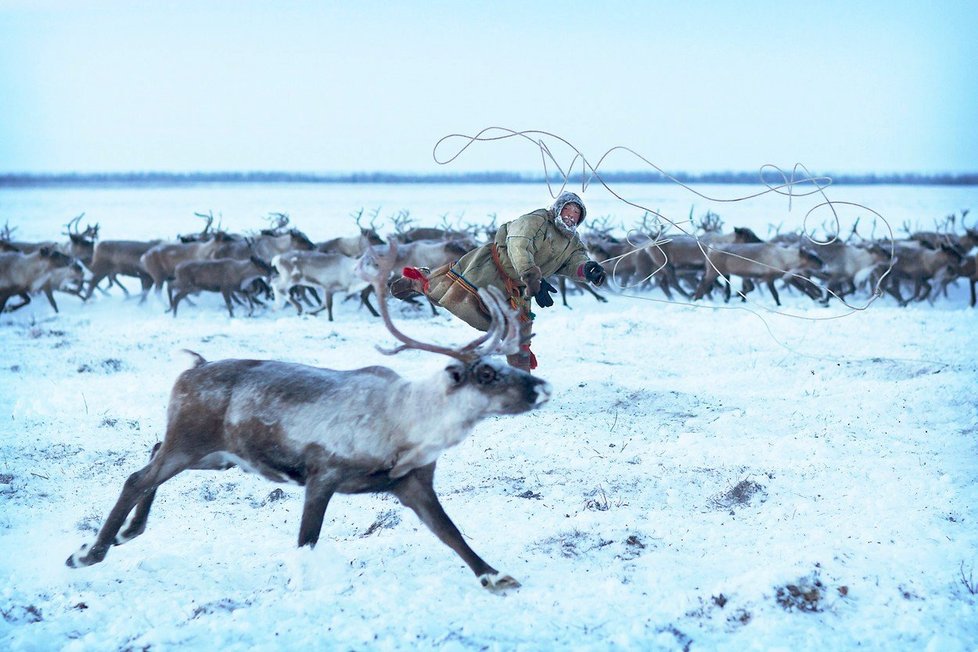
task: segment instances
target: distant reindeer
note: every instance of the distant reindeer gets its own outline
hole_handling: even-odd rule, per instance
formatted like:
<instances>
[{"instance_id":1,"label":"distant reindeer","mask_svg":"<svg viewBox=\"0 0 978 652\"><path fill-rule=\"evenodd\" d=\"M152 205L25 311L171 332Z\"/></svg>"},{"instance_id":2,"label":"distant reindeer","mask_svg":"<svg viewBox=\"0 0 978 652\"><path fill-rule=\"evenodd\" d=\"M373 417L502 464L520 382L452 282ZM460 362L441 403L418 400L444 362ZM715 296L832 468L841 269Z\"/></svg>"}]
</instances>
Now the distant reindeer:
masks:
<instances>
[{"instance_id":1,"label":"distant reindeer","mask_svg":"<svg viewBox=\"0 0 978 652\"><path fill-rule=\"evenodd\" d=\"M295 288L308 287L324 295L325 306L314 311L310 314L316 314L326 308L329 321L333 321L333 296L335 292L360 293L361 299L373 315L378 316L369 301L368 291L372 286L357 273L358 260L338 253L327 254L313 251L291 251L274 257L271 262L277 273L272 283L276 307L280 309L288 299L300 315L303 311L301 304L292 291Z\"/></svg>"},{"instance_id":2,"label":"distant reindeer","mask_svg":"<svg viewBox=\"0 0 978 652\"><path fill-rule=\"evenodd\" d=\"M30 293L43 292L54 311L59 312L53 293L59 291L75 295L84 300L88 298L83 291L83 285L91 276L88 266L92 261L92 252L99 226L87 225L84 233L78 230L77 225L85 213L81 213L67 224L64 234L70 237L68 243L42 242L17 242L12 240L13 229L7 223L0 232L0 252L17 253L33 256L28 260L34 261L29 267L32 271L28 272L23 268L13 276L26 274L31 279L23 286L23 291L14 293L24 300L21 304L11 307L10 311L18 309L30 303ZM40 269L57 261L54 269ZM54 254L63 254L64 259Z\"/></svg>"},{"instance_id":3,"label":"distant reindeer","mask_svg":"<svg viewBox=\"0 0 978 652\"><path fill-rule=\"evenodd\" d=\"M271 260L274 256L294 250L311 250L316 247L303 232L293 228L281 233L277 233L263 230L256 236L243 237L221 243L212 253L213 259L228 258L240 260L247 260L254 256L266 261Z\"/></svg>"},{"instance_id":4,"label":"distant reindeer","mask_svg":"<svg viewBox=\"0 0 978 652\"><path fill-rule=\"evenodd\" d=\"M590 254L595 260L604 264L618 286L629 290L632 282L644 286L655 278L655 282L668 299L672 299L670 285L679 286L674 279L670 284L669 274L673 274L673 267L660 264L653 267L653 258L642 250L652 244L657 240L657 235L631 234L628 240L621 240L607 232L593 231L583 235L582 239Z\"/></svg>"},{"instance_id":5,"label":"distant reindeer","mask_svg":"<svg viewBox=\"0 0 978 652\"><path fill-rule=\"evenodd\" d=\"M284 362L234 359L210 362L193 352L194 366L180 375L171 393L165 439L154 447L149 465L131 475L92 545L85 545L65 562L74 568L102 562L111 546L122 544L143 533L157 487L187 469L223 470L236 465L277 482L292 481L307 488L297 544L312 547L318 542L328 502L335 493L389 492L413 510L432 532L459 555L488 590L500 590L520 586L516 579L498 572L471 549L438 501L433 485L436 462L442 451L461 442L478 422L491 415L514 415L533 410L549 400L551 389L547 382L492 358L491 354L515 352L519 345L518 315L495 290L481 294L493 317L491 330L464 347L452 348L423 343L404 335L392 323L383 299L380 307L386 328L403 344L387 354L413 349L451 356L455 361L429 379L409 381L388 368L373 366L344 372ZM382 260L370 279L381 298L393 263L393 254ZM127 515L136 508L132 519L121 533Z\"/></svg>"},{"instance_id":6,"label":"distant reindeer","mask_svg":"<svg viewBox=\"0 0 978 652\"><path fill-rule=\"evenodd\" d=\"M962 261L959 271L961 277L966 279L968 283L970 292L970 307L975 307L978 300L978 295L976 295L976 284L978 284L978 255L974 254L968 254Z\"/></svg>"},{"instance_id":7,"label":"distant reindeer","mask_svg":"<svg viewBox=\"0 0 978 652\"><path fill-rule=\"evenodd\" d=\"M54 250L59 250L59 244L52 241L37 242L19 241L13 239L13 235L17 227L10 227L8 222L4 226L0 233L0 252L9 252L32 253L43 247Z\"/></svg>"},{"instance_id":8,"label":"distant reindeer","mask_svg":"<svg viewBox=\"0 0 978 652\"><path fill-rule=\"evenodd\" d=\"M148 274L152 278L154 291L159 295L164 284L174 279L176 267L183 261L212 259L216 251L222 244L227 242L228 238L219 234L215 237L200 241L159 244L146 251L140 258L140 265Z\"/></svg>"},{"instance_id":9,"label":"distant reindeer","mask_svg":"<svg viewBox=\"0 0 978 652\"><path fill-rule=\"evenodd\" d=\"M220 292L225 302L230 317L234 317L232 299L240 294L245 294L249 302L249 315L252 314L255 303L248 290L256 280L267 281L275 271L269 264L257 257L253 256L246 260L224 258L212 260L191 260L182 262L176 267L174 280L170 286L170 308L175 318L179 304L186 296L204 291Z\"/></svg>"},{"instance_id":10,"label":"distant reindeer","mask_svg":"<svg viewBox=\"0 0 978 652\"><path fill-rule=\"evenodd\" d=\"M78 225L85 213L81 213L67 224L64 234L69 237L69 243L63 248L64 252L81 261L85 266L90 267L92 262L95 244L98 238L99 224L93 225L87 224L84 231L79 231Z\"/></svg>"},{"instance_id":11,"label":"distant reindeer","mask_svg":"<svg viewBox=\"0 0 978 652\"><path fill-rule=\"evenodd\" d=\"M826 292L821 301L826 305L833 296L841 300L847 295L855 292L862 283L870 278L878 270L889 268L889 257L879 250L873 251L863 247L848 244L840 240L825 243L811 243L811 248L824 263L813 275L825 282Z\"/></svg>"},{"instance_id":12,"label":"distant reindeer","mask_svg":"<svg viewBox=\"0 0 978 652\"><path fill-rule=\"evenodd\" d=\"M721 223L718 216L708 212L701 225L704 230L704 234L698 237L687 235L668 235L663 240L645 248L644 252L650 257L652 267L656 269L663 268L663 272L675 289L685 296L691 296L681 287L680 279L688 279L692 286L698 288L698 283L706 272L708 266L705 254L717 247L729 244L759 244L763 242L752 229L745 227L735 227L729 234L705 228L717 226ZM745 292L754 287L749 279L745 279Z\"/></svg>"},{"instance_id":13,"label":"distant reindeer","mask_svg":"<svg viewBox=\"0 0 978 652\"><path fill-rule=\"evenodd\" d=\"M141 256L154 247L161 244L161 240L143 241L115 240L101 240L94 245L91 267L92 275L85 298L89 298L102 279L109 278L109 288L114 284L121 288L127 297L130 293L118 279L119 275L139 278L141 284L143 300L153 284L153 278L143 267L140 262Z\"/></svg>"},{"instance_id":14,"label":"distant reindeer","mask_svg":"<svg viewBox=\"0 0 978 652\"><path fill-rule=\"evenodd\" d=\"M801 290L814 299L821 299L821 289L809 279L810 274L822 267L823 261L812 251L804 247L787 248L768 243L731 243L708 248L709 262L705 273L693 297L694 301L701 298L721 275L725 278L725 300L730 301L730 275L765 282L777 305L781 305L779 295L774 284L775 280L781 279Z\"/></svg>"},{"instance_id":15,"label":"distant reindeer","mask_svg":"<svg viewBox=\"0 0 978 652\"><path fill-rule=\"evenodd\" d=\"M391 218L395 231L390 237L396 239L398 243L404 244L422 241L454 241L460 243L467 251L475 248L480 245L475 238L473 230L459 230L450 223L446 214L442 216L440 227L415 227L409 228L413 221L407 210L402 210L398 215Z\"/></svg>"},{"instance_id":16,"label":"distant reindeer","mask_svg":"<svg viewBox=\"0 0 978 652\"><path fill-rule=\"evenodd\" d=\"M11 312L27 305L31 301L30 294L43 291L53 309L58 313L58 308L51 292L55 289L60 289L68 283L74 282L80 284L86 271L79 261L51 247L46 246L29 253L10 251L0 253L0 312L4 309L9 299L16 296L22 299L22 303L9 307Z\"/></svg>"},{"instance_id":17,"label":"distant reindeer","mask_svg":"<svg viewBox=\"0 0 978 652\"><path fill-rule=\"evenodd\" d=\"M361 221L363 214L362 207L359 212L353 215L360 235L336 238L315 244L315 250L321 253L337 253L353 258L360 257L370 246L386 244L379 235L374 224L378 210L371 217L370 227L361 226Z\"/></svg>"},{"instance_id":18,"label":"distant reindeer","mask_svg":"<svg viewBox=\"0 0 978 652\"><path fill-rule=\"evenodd\" d=\"M882 289L896 298L901 306L907 306L912 300L921 301L930 297L932 288L931 281L956 278L959 274L959 269L965 258L956 246L941 244L937 250L928 249L914 241L881 241L869 247L869 251L882 255L888 256L892 247L893 254L892 265L892 273L883 281ZM899 284L904 281L914 284L913 294L908 298L903 298Z\"/></svg>"}]
</instances>

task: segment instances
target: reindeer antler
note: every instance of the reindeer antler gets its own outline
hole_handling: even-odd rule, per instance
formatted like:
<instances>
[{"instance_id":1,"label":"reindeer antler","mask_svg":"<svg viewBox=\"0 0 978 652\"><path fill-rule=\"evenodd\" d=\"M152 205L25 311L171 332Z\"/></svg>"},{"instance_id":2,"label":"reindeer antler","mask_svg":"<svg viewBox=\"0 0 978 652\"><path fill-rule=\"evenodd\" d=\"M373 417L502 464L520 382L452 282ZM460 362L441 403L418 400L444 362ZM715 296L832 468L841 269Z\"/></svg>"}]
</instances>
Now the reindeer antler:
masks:
<instances>
[{"instance_id":1,"label":"reindeer antler","mask_svg":"<svg viewBox=\"0 0 978 652\"><path fill-rule=\"evenodd\" d=\"M402 235L408 231L410 226L415 221L410 215L410 211L406 209L402 209L395 215L391 215L389 219L392 221L395 234L399 234ZM373 228L373 222L371 222L371 228Z\"/></svg>"},{"instance_id":2,"label":"reindeer antler","mask_svg":"<svg viewBox=\"0 0 978 652\"><path fill-rule=\"evenodd\" d=\"M270 230L276 233L282 233L288 225L290 221L290 218L288 214L283 212L270 212L266 218L271 226Z\"/></svg>"},{"instance_id":3,"label":"reindeer antler","mask_svg":"<svg viewBox=\"0 0 978 652\"><path fill-rule=\"evenodd\" d=\"M87 223L84 231L79 231L79 226L80 220L85 216L84 212L74 218L65 225L66 229L63 234L68 236L72 241L77 242L86 241L92 244L98 237L99 226L97 223L93 226Z\"/></svg>"},{"instance_id":4,"label":"reindeer antler","mask_svg":"<svg viewBox=\"0 0 978 652\"><path fill-rule=\"evenodd\" d=\"M706 213L701 219L697 227L706 233L719 233L721 230L723 225L723 221L719 215L708 209Z\"/></svg>"},{"instance_id":5,"label":"reindeer antler","mask_svg":"<svg viewBox=\"0 0 978 652\"><path fill-rule=\"evenodd\" d=\"M67 230L62 234L70 236L75 236L79 235L78 229L78 225L85 213L83 212L68 222L65 226Z\"/></svg>"},{"instance_id":6,"label":"reindeer antler","mask_svg":"<svg viewBox=\"0 0 978 652\"><path fill-rule=\"evenodd\" d=\"M386 255L380 255L377 247L369 249L360 259L356 272L365 280L372 283L378 296L379 309L386 329L403 344L393 349L376 348L386 355L393 355L407 349L422 350L449 356L464 362L469 362L480 357L499 353L512 355L518 351L520 342L518 311L510 307L504 294L496 288L492 287L479 290L479 295L490 312L491 322L489 329L484 335L461 347L447 347L419 341L404 334L392 323L386 303L387 281L397 260L397 247L395 241L390 241ZM377 270L372 273L365 268L369 263Z\"/></svg>"},{"instance_id":7,"label":"reindeer antler","mask_svg":"<svg viewBox=\"0 0 978 652\"><path fill-rule=\"evenodd\" d=\"M612 231L614 227L611 223L611 215L604 215L590 220L589 221L588 227L590 231L603 237L610 237Z\"/></svg>"},{"instance_id":8,"label":"reindeer antler","mask_svg":"<svg viewBox=\"0 0 978 652\"><path fill-rule=\"evenodd\" d=\"M194 215L199 218L204 219L206 222L201 234L203 236L207 235L214 220L213 211L209 209L208 214L204 214L199 212L194 212Z\"/></svg>"},{"instance_id":9,"label":"reindeer antler","mask_svg":"<svg viewBox=\"0 0 978 652\"><path fill-rule=\"evenodd\" d=\"M473 237L478 238L484 233L489 239L493 239L498 229L497 224L497 212L493 212L486 214L490 222L482 227L482 233L480 233L477 223L472 225L472 233Z\"/></svg>"}]
</instances>

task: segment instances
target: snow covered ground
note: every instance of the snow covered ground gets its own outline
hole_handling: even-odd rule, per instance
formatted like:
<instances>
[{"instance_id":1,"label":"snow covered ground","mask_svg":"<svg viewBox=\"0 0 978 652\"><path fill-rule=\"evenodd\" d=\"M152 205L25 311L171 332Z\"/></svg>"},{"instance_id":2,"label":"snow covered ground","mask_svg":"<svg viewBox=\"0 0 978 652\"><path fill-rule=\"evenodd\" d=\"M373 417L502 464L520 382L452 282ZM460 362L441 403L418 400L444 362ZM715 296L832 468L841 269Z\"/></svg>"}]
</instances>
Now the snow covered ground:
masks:
<instances>
[{"instance_id":1,"label":"snow covered ground","mask_svg":"<svg viewBox=\"0 0 978 652\"><path fill-rule=\"evenodd\" d=\"M446 363L439 355L411 352L385 358L373 346L393 341L380 322L351 302L336 306L336 321L272 311L230 320L218 297L203 297L173 320L153 298L144 305L115 293L84 304L61 295L59 316L41 299L0 321L0 650L555 649L898 649L965 650L978 648L978 358L978 328L963 285L935 304L899 308L888 298L850 316L789 294L785 316L769 312L770 298L758 297L746 307L709 303L693 308L656 301L661 295L613 296L607 305L572 296L572 307L539 310L534 349L555 392L550 404L523 416L489 419L440 460L435 483L446 509L479 555L524 585L503 596L485 592L462 562L393 498L379 495L334 497L316 550L295 549L303 490L235 471L184 473L162 486L145 535L111 550L104 563L75 571L63 560L94 536L128 476L145 464L151 446L162 438L168 390L189 359L177 351L189 347L211 360L226 357L274 358L336 368L384 364L411 378L429 375ZM459 343L474 334L458 320L397 307L394 314L405 331L422 339Z\"/></svg>"}]
</instances>

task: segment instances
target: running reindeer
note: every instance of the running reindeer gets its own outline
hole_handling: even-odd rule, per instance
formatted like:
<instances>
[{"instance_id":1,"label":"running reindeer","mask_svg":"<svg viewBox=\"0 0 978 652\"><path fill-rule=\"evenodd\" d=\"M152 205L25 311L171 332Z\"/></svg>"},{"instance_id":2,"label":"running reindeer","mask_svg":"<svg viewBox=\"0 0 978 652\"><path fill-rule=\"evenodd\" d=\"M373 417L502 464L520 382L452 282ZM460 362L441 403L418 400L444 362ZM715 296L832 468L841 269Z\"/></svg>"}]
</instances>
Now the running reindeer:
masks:
<instances>
[{"instance_id":1,"label":"running reindeer","mask_svg":"<svg viewBox=\"0 0 978 652\"><path fill-rule=\"evenodd\" d=\"M519 345L518 317L499 292L481 294L493 317L491 330L463 347L452 348L419 342L401 333L392 323L386 305L385 284L397 253L393 244L387 256L365 264L378 267L369 277L377 292L385 327L403 344L385 354L414 349L447 355L455 360L433 377L418 381L404 379L389 368L376 366L342 372L283 362L233 359L209 362L193 352L194 366L180 375L171 393L165 439L154 447L149 464L130 476L92 546L85 545L65 562L73 568L102 562L110 546L122 544L143 532L157 487L186 469L224 470L236 465L277 482L291 481L305 487L305 499L297 545L314 547L319 537L327 504L334 493L390 492L416 513L426 526L466 562L484 587L495 591L519 586L519 582L490 566L469 547L438 501L433 485L436 462L442 451L461 442L478 422L490 415L513 415L533 410L549 400L551 389L547 382L490 357L494 353L514 353ZM127 515L135 508L132 519L120 534Z\"/></svg>"}]
</instances>

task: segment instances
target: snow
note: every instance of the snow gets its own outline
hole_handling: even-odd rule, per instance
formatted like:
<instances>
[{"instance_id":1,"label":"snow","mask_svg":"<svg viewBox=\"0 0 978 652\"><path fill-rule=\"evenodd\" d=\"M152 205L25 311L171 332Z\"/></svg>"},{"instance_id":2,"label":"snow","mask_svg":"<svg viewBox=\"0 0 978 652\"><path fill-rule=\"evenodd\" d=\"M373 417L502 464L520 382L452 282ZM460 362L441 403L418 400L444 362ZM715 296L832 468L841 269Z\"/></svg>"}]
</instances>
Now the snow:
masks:
<instances>
[{"instance_id":1,"label":"snow","mask_svg":"<svg viewBox=\"0 0 978 652\"><path fill-rule=\"evenodd\" d=\"M61 294L57 316L41 297L0 324L0 650L49 650L508 649L976 649L978 632L978 573L978 411L976 403L978 332L963 283L939 301L900 308L887 298L853 314L785 292L783 315L764 294L743 305L704 302L693 307L661 301L661 293L613 293L606 305L585 296L570 296L571 308L538 309L534 347L543 377L555 386L552 401L530 414L488 419L440 460L435 484L444 505L475 551L523 586L502 596L483 590L463 562L391 496L334 496L316 549L296 549L303 490L238 471L182 473L161 487L145 534L111 550L103 563L75 571L63 563L82 544L91 542L129 474L141 468L163 432L167 396L175 376L190 363L179 349L190 348L210 360L232 356L277 359L341 369L381 363L412 379L434 373L447 359L419 351L384 357L374 346L393 342L381 323L351 301L335 306L335 322L273 309L229 319L219 296L202 296L173 319L153 296L143 306L114 290L85 304ZM476 335L458 319L392 302L398 324L418 339L461 344Z\"/></svg>"}]
</instances>

